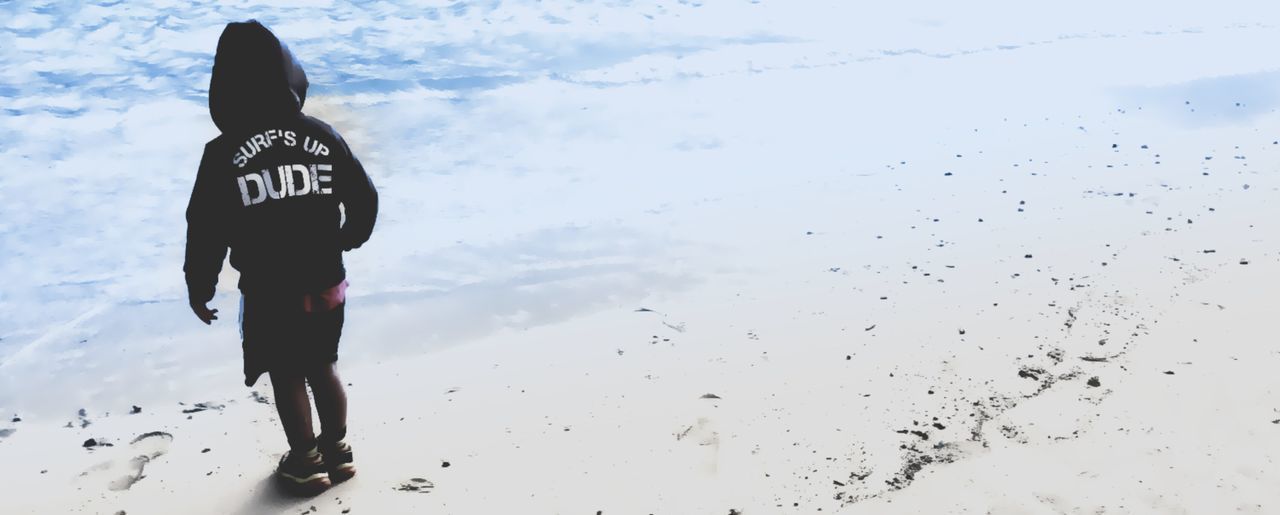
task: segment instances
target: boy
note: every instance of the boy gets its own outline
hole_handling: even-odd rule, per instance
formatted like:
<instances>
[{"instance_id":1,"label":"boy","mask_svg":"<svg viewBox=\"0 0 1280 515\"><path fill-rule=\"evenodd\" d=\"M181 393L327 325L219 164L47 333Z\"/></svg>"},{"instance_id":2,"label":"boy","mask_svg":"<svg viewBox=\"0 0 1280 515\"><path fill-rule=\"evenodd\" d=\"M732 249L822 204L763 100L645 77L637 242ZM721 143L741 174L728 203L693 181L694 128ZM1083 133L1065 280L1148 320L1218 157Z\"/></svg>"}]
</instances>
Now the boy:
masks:
<instances>
[{"instance_id":1,"label":"boy","mask_svg":"<svg viewBox=\"0 0 1280 515\"><path fill-rule=\"evenodd\" d=\"M261 374L269 373L281 422L290 447L278 466L277 476L290 491L313 495L355 474L350 446L343 441L346 433L346 395L336 371L337 349L344 318L346 279L341 253L363 245L372 232L377 212L377 194L367 175L342 138L330 126L301 112L309 81L288 48L259 22L228 23L218 42L209 91L209 113L222 134L206 145L187 211L188 230L184 269L191 308L206 325L217 319L217 310L208 308L228 248L232 266L240 272L242 346L246 386L252 386ZM314 435L307 384L314 395L322 431L318 438Z\"/></svg>"}]
</instances>

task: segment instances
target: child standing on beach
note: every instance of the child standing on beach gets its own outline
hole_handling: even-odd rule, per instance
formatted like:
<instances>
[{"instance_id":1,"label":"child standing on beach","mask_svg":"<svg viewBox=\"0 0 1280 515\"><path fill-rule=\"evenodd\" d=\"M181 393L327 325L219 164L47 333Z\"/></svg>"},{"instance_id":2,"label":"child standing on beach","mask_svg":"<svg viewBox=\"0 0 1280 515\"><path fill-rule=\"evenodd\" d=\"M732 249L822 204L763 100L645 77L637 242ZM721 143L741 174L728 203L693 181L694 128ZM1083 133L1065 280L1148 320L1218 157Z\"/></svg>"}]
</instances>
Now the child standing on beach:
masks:
<instances>
[{"instance_id":1,"label":"child standing on beach","mask_svg":"<svg viewBox=\"0 0 1280 515\"><path fill-rule=\"evenodd\" d=\"M209 113L222 134L206 144L187 211L188 230L184 269L191 308L206 325L217 319L217 310L208 308L228 249L232 266L240 272L241 326L245 384L251 386L266 372L274 389L278 412L290 449L281 460L276 475L292 491L312 495L355 474L350 446L346 442L346 394L336 371L337 349L344 318L346 279L342 253L361 246L371 235L377 213L377 194L368 176L343 139L328 125L301 112L309 81L288 48L259 22L228 23L218 42L209 91ZM322 430L318 438L314 433L307 385L313 392Z\"/></svg>"}]
</instances>

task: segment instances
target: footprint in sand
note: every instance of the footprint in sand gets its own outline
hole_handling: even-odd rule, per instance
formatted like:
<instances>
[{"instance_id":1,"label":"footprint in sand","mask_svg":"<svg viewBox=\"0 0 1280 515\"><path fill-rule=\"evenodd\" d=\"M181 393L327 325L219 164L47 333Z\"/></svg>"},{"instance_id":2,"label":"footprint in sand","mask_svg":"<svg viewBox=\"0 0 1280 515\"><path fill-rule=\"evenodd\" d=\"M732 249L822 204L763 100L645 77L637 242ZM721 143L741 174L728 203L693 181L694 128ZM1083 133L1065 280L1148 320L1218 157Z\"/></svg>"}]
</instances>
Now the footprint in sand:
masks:
<instances>
[{"instance_id":1,"label":"footprint in sand","mask_svg":"<svg viewBox=\"0 0 1280 515\"><path fill-rule=\"evenodd\" d=\"M155 431L142 434L131 441L129 445L118 450L116 458L100 463L81 473L80 477L93 482L106 482L109 490L116 491L127 490L145 476L143 472L147 464L164 455L173 439L173 435L165 432Z\"/></svg>"},{"instance_id":2,"label":"footprint in sand","mask_svg":"<svg viewBox=\"0 0 1280 515\"><path fill-rule=\"evenodd\" d=\"M691 442L707 450L702 455L700 466L704 472L713 475L718 471L720 439L719 432L715 429L715 425L709 418L699 417L695 423L676 433L676 440Z\"/></svg>"}]
</instances>

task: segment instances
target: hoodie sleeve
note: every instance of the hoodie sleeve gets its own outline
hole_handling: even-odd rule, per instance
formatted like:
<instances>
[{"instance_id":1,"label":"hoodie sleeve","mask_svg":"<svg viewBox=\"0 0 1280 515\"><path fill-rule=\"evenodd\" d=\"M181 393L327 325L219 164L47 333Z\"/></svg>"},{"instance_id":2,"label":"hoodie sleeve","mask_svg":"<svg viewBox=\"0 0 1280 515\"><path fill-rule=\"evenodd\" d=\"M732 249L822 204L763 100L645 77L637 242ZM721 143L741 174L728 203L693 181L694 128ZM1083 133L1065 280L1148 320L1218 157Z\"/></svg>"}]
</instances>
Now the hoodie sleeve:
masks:
<instances>
[{"instance_id":1,"label":"hoodie sleeve","mask_svg":"<svg viewBox=\"0 0 1280 515\"><path fill-rule=\"evenodd\" d=\"M349 169L344 172L342 178L344 183L339 191L345 214L345 222L341 229L339 238L341 249L345 251L360 247L369 239L376 221L378 210L378 193L360 162L354 155L344 140L338 139L348 160Z\"/></svg>"},{"instance_id":2,"label":"hoodie sleeve","mask_svg":"<svg viewBox=\"0 0 1280 515\"><path fill-rule=\"evenodd\" d=\"M211 167L210 145L206 145L186 212L187 226L187 236L184 269L190 302L206 303L214 296L217 282L228 248L223 228L225 223L224 215L219 208L225 199L219 199L217 184L212 175L216 172Z\"/></svg>"}]
</instances>

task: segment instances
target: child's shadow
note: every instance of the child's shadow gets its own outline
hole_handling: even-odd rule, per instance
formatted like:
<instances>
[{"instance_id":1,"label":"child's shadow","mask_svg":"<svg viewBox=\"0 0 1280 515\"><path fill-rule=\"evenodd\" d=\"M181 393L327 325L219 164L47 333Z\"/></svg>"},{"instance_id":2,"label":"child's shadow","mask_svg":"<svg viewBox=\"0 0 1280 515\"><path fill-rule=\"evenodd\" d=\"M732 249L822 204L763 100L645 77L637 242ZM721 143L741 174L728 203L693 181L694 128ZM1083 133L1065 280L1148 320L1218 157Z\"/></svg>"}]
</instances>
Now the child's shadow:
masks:
<instances>
[{"instance_id":1,"label":"child's shadow","mask_svg":"<svg viewBox=\"0 0 1280 515\"><path fill-rule=\"evenodd\" d=\"M280 484L278 480L272 472L252 488L250 496L242 507L233 513L240 515L255 515L265 513L283 513L287 510L304 508L314 504L324 493L311 497L289 494Z\"/></svg>"}]
</instances>

